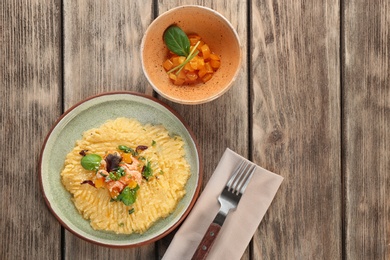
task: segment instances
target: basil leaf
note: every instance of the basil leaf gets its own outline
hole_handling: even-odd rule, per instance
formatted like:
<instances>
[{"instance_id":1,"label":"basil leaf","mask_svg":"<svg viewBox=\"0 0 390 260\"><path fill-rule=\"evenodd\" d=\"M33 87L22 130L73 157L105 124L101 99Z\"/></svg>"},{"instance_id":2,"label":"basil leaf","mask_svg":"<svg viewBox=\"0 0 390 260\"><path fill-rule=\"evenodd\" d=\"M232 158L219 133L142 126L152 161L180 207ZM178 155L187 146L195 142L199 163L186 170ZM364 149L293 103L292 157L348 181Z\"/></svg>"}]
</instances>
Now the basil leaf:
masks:
<instances>
[{"instance_id":1,"label":"basil leaf","mask_svg":"<svg viewBox=\"0 0 390 260\"><path fill-rule=\"evenodd\" d=\"M163 39L169 50L178 55L187 57L189 55L190 49L190 43L189 39L183 30L178 27L179 26L173 25L166 29L163 35Z\"/></svg>"},{"instance_id":2,"label":"basil leaf","mask_svg":"<svg viewBox=\"0 0 390 260\"><path fill-rule=\"evenodd\" d=\"M148 179L153 176L153 170L152 170L150 161L147 161L146 165L143 167L142 171L142 175L146 180L150 180Z\"/></svg>"},{"instance_id":3,"label":"basil leaf","mask_svg":"<svg viewBox=\"0 0 390 260\"><path fill-rule=\"evenodd\" d=\"M99 155L95 154L88 154L83 157L82 156L81 163L82 167L87 170L98 170L100 163L102 159Z\"/></svg>"},{"instance_id":4,"label":"basil leaf","mask_svg":"<svg viewBox=\"0 0 390 260\"><path fill-rule=\"evenodd\" d=\"M121 201L127 206L128 206L134 203L136 199L137 195L137 191L139 188L138 184L137 187L133 189L132 189L129 187L124 188L122 192L118 195L116 199L117 201Z\"/></svg>"}]
</instances>

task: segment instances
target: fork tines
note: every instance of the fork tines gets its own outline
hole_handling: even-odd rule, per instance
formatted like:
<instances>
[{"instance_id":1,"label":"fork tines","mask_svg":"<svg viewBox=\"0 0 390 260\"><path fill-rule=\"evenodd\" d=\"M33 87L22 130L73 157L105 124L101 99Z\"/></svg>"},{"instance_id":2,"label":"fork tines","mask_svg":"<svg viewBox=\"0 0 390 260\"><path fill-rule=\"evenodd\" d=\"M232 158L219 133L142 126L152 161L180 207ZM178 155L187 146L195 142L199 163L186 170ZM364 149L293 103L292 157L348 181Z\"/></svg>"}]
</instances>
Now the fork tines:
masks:
<instances>
[{"instance_id":1,"label":"fork tines","mask_svg":"<svg viewBox=\"0 0 390 260\"><path fill-rule=\"evenodd\" d=\"M243 160L237 167L233 175L230 179L226 186L228 187L228 190L237 195L242 194L245 190L255 170L256 167L257 166L249 162Z\"/></svg>"}]
</instances>

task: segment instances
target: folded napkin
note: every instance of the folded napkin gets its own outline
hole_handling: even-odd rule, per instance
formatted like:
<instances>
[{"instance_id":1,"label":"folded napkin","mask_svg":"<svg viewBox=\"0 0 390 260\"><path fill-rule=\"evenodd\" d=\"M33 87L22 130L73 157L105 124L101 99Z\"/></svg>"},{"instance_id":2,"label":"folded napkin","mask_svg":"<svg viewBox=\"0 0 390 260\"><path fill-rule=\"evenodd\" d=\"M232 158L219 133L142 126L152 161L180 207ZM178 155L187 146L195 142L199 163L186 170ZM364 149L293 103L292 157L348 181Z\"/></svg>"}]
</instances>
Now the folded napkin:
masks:
<instances>
[{"instance_id":1,"label":"folded napkin","mask_svg":"<svg viewBox=\"0 0 390 260\"><path fill-rule=\"evenodd\" d=\"M247 188L240 201L236 210L229 213L208 255L208 259L240 259L254 234L273 199L284 178L258 166ZM230 149L226 149L217 167L187 218L177 232L163 257L163 260L186 260L191 258L209 226L218 212L220 207L219 203L217 199L235 168L241 160L247 160Z\"/></svg>"}]
</instances>

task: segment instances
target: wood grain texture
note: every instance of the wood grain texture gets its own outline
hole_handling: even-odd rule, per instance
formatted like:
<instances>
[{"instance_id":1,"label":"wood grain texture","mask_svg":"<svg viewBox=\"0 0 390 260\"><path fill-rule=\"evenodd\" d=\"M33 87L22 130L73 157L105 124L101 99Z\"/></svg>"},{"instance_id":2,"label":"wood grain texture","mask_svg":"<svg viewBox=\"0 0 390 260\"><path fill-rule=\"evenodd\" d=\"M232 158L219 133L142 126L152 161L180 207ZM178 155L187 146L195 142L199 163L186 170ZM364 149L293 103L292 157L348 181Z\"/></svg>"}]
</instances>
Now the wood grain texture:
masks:
<instances>
[{"instance_id":1,"label":"wood grain texture","mask_svg":"<svg viewBox=\"0 0 390 260\"><path fill-rule=\"evenodd\" d=\"M89 1L64 0L64 95L66 108L89 96L103 92L119 90L127 90L150 94L151 90L142 71L140 49L143 34L153 17L153 0L122 1Z\"/></svg>"},{"instance_id":2,"label":"wood grain texture","mask_svg":"<svg viewBox=\"0 0 390 260\"><path fill-rule=\"evenodd\" d=\"M83 99L92 95L108 91L125 90L147 93L151 92L142 71L140 56L140 47L143 34L153 17L153 1L140 0L136 1L100 1L90 0L86 1L66 0L64 4L64 105L66 109ZM114 249L93 245L78 238L67 231L65 237L64 259L153 259L155 254L154 243L140 248L120 249Z\"/></svg>"},{"instance_id":3,"label":"wood grain texture","mask_svg":"<svg viewBox=\"0 0 390 260\"><path fill-rule=\"evenodd\" d=\"M390 259L390 92L390 31L390 1L338 0L315 1L241 0L234 1L174 0L97 1L55 0L1 0L0 5L0 114L1 187L0 218L0 259L161 259L175 233L151 245L132 249L111 249L90 244L65 231L62 239L60 225L44 203L38 180L38 157L46 135L63 110L94 94L115 90L129 90L154 94L140 67L140 45L143 33L156 15L179 5L198 4L210 7L224 15L236 29L241 40L243 58L240 74L232 88L220 98L207 104L192 106L175 104L163 99L182 115L196 136L204 166L204 188L227 146L265 168L283 176L285 179L242 259Z\"/></svg>"},{"instance_id":4,"label":"wood grain texture","mask_svg":"<svg viewBox=\"0 0 390 260\"><path fill-rule=\"evenodd\" d=\"M0 259L60 259L61 237L61 230L60 226L46 206L40 191L38 172L38 157L45 136L61 112L61 30L60 1L50 0L22 2L18 1L6 0L0 2L0 81L2 85L0 89L0 104L1 108L0 121L0 149L2 158L0 163L1 173L0 231L2 236L0 240Z\"/></svg>"},{"instance_id":5,"label":"wood grain texture","mask_svg":"<svg viewBox=\"0 0 390 260\"><path fill-rule=\"evenodd\" d=\"M253 126L253 161L263 167L285 177L280 189L262 222L254 239L253 259L340 259L342 255L342 245L341 241L342 231L340 143L340 113L339 14L339 1L271 1L253 0L251 11L252 23L251 42L251 67Z\"/></svg>"},{"instance_id":6,"label":"wood grain texture","mask_svg":"<svg viewBox=\"0 0 390 260\"><path fill-rule=\"evenodd\" d=\"M346 223L345 230L346 259L390 259L390 160L390 66L389 62L390 52L390 1L375 1L369 3L365 1L345 1L343 5L344 15L343 23L344 39L343 64L343 85L342 100L344 105L343 116L343 146L346 198L345 205L346 209L345 214Z\"/></svg>"},{"instance_id":7,"label":"wood grain texture","mask_svg":"<svg viewBox=\"0 0 390 260\"><path fill-rule=\"evenodd\" d=\"M195 106L183 105L175 104L166 100L163 101L169 104L182 115L194 133L199 145L204 168L204 177L203 188L213 173L224 151L229 148L245 157L249 156L248 149L249 145L248 124L248 83L247 36L247 1L233 1L226 0L222 1L158 1L158 10L159 14L177 6L189 4L196 4L208 7L213 9L220 13L229 20L238 33L242 47L242 60L241 69L235 82L229 91L219 98L209 103ZM159 242L159 259L164 254L172 236L169 237ZM243 259L249 259L249 246L242 258Z\"/></svg>"}]
</instances>

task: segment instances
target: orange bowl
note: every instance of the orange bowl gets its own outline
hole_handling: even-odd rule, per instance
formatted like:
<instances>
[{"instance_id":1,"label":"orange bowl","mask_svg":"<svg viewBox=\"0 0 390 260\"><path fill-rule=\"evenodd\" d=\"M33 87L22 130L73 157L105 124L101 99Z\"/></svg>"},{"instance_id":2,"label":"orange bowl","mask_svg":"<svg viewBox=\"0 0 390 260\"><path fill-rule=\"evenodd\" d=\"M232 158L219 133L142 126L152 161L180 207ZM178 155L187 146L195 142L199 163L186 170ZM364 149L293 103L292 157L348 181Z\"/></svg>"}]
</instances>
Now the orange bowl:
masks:
<instances>
[{"instance_id":1,"label":"orange bowl","mask_svg":"<svg viewBox=\"0 0 390 260\"><path fill-rule=\"evenodd\" d=\"M235 30L227 19L217 12L209 8L195 5L187 5L174 8L160 15L150 24L143 37L141 45L141 53L142 67L145 75L149 82L157 93L167 99L177 103L194 105L209 102L219 97L229 90L237 76L241 62L241 51L239 39ZM178 25L186 34L197 34L201 37L203 41L209 45L210 49L220 57L221 65L210 80L205 83L198 83L194 85L175 86L169 78L162 64L168 57L168 49L165 44L163 38L163 33L169 26L174 24Z\"/></svg>"}]
</instances>

